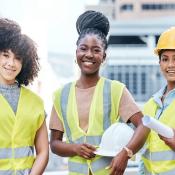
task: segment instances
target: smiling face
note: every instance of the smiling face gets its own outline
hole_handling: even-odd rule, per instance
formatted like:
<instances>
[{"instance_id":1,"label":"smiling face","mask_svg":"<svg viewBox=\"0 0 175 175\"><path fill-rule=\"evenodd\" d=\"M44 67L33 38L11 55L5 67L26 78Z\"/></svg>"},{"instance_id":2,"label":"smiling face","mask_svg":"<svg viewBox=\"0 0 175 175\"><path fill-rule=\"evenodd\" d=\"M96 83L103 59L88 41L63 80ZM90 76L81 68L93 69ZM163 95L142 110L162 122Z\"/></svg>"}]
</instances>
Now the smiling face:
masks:
<instances>
[{"instance_id":1,"label":"smiling face","mask_svg":"<svg viewBox=\"0 0 175 175\"><path fill-rule=\"evenodd\" d=\"M14 84L16 77L20 72L22 67L22 64L20 60L16 58L14 53L10 50L6 50L8 51L1 51L0 54L0 83L2 84L11 85L9 84Z\"/></svg>"},{"instance_id":2,"label":"smiling face","mask_svg":"<svg viewBox=\"0 0 175 175\"><path fill-rule=\"evenodd\" d=\"M169 85L173 86L174 88L175 86L175 50L167 50L163 51L160 57L160 66L161 70Z\"/></svg>"},{"instance_id":3,"label":"smiling face","mask_svg":"<svg viewBox=\"0 0 175 175\"><path fill-rule=\"evenodd\" d=\"M76 52L77 62L81 70L81 72L82 74L87 76L90 75L98 75L101 63L104 61L106 56L103 43L102 42L95 34L86 34L85 37L84 37L79 41Z\"/></svg>"}]
</instances>

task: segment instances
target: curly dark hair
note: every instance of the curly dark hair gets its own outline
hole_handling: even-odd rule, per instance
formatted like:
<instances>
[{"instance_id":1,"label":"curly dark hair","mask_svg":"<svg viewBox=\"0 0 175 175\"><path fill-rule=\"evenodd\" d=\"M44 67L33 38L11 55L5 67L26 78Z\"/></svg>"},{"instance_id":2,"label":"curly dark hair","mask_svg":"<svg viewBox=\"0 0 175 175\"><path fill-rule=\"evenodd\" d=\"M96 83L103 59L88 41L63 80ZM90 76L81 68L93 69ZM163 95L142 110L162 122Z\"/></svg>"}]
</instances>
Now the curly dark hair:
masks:
<instances>
[{"instance_id":1,"label":"curly dark hair","mask_svg":"<svg viewBox=\"0 0 175 175\"><path fill-rule=\"evenodd\" d=\"M21 61L22 65L22 68L20 72L17 76L16 79L18 82L19 86L22 84L27 85L33 81L36 76L37 78L38 72L40 70L39 59L37 52L37 48L35 42L30 38L26 35L21 33L21 29L20 27L15 21L4 18L0 18L0 52L11 50L15 55L17 59Z\"/></svg>"},{"instance_id":2,"label":"curly dark hair","mask_svg":"<svg viewBox=\"0 0 175 175\"><path fill-rule=\"evenodd\" d=\"M98 36L101 40L103 43L105 51L106 50L108 45L106 37L108 35L109 29L110 27L108 18L105 16L100 12L95 11L91 10L88 10L79 16L76 22L76 28L79 35L79 37L77 41L77 46L79 43L80 39L84 38L87 34L94 34Z\"/></svg>"}]
</instances>

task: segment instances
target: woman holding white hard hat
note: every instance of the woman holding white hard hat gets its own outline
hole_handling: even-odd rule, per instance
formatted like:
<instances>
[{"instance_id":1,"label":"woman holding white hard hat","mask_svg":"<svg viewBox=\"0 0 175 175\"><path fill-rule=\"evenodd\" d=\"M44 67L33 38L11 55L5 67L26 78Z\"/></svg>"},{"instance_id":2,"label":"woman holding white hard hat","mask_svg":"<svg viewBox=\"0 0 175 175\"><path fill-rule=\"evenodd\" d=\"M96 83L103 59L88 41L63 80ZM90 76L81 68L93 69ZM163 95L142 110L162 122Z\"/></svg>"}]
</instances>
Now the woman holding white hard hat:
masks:
<instances>
[{"instance_id":1,"label":"woman holding white hard hat","mask_svg":"<svg viewBox=\"0 0 175 175\"><path fill-rule=\"evenodd\" d=\"M107 36L109 29L109 22L106 16L99 12L93 11L87 11L81 14L77 20L76 26L79 36L77 42L76 57L76 61L81 71L79 79L66 85L59 89L54 94L54 104L51 116L50 124L51 134L51 139L50 143L52 151L57 155L69 157L69 175L105 175L109 174L114 175L122 175L124 172L129 158L141 148L145 141L149 130L144 127L141 120L142 115L134 100L126 88L125 85L120 82L110 80L100 76L99 73L100 68L106 58L107 40ZM119 120L120 115L125 122L132 122L137 128L134 135L129 143L112 159L103 156L95 155L94 152L99 145L103 134L108 127ZM67 142L63 142L63 132L66 136ZM104 169L109 165L109 169ZM124 136L125 133L119 133Z\"/></svg>"}]
</instances>

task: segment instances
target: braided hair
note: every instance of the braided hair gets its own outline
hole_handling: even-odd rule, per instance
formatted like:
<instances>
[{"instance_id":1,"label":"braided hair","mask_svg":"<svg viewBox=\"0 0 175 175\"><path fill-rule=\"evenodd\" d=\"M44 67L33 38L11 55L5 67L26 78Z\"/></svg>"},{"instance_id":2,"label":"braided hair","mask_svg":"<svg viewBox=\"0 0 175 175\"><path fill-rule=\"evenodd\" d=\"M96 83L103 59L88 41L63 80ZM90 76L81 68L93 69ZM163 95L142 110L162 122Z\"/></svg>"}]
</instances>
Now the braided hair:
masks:
<instances>
[{"instance_id":1,"label":"braided hair","mask_svg":"<svg viewBox=\"0 0 175 175\"><path fill-rule=\"evenodd\" d=\"M77 42L77 46L78 45L80 40L86 36L88 34L92 34L97 35L98 38L101 39L101 40L104 45L104 48L106 51L107 47L107 41L106 36L108 35L109 29L110 27L108 18L105 16L100 12L89 10L79 16L76 23L76 28L79 35Z\"/></svg>"}]
</instances>

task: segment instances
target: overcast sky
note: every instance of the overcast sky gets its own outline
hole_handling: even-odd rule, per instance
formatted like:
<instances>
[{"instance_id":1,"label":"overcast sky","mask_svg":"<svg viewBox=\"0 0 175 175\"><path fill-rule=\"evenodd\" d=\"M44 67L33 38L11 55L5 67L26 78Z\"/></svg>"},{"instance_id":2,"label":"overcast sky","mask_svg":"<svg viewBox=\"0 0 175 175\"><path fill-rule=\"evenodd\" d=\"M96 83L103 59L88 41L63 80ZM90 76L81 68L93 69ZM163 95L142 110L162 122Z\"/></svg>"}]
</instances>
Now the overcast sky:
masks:
<instances>
[{"instance_id":1,"label":"overcast sky","mask_svg":"<svg viewBox=\"0 0 175 175\"><path fill-rule=\"evenodd\" d=\"M42 49L42 52L47 52L47 50L54 52L65 53L72 54L75 49L75 44L77 37L77 35L75 27L75 23L78 16L83 12L85 8L85 4L97 4L98 0L13 0L15 1L9 0L0 0L1 5L0 8L0 16L7 17L16 20L22 27L24 33L26 33L35 40Z\"/></svg>"}]
</instances>

